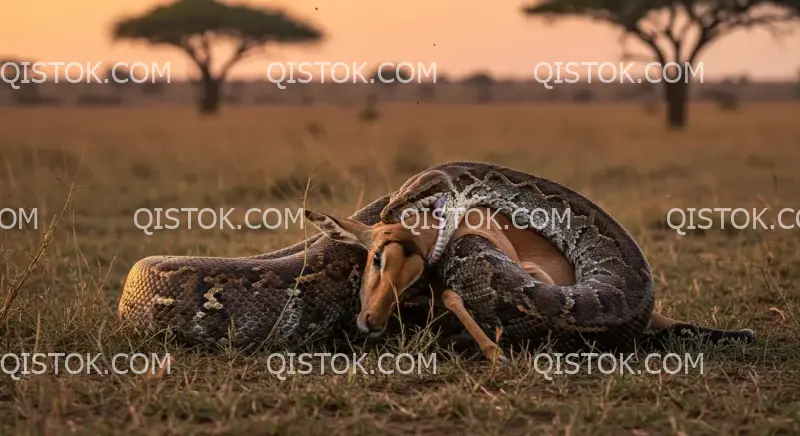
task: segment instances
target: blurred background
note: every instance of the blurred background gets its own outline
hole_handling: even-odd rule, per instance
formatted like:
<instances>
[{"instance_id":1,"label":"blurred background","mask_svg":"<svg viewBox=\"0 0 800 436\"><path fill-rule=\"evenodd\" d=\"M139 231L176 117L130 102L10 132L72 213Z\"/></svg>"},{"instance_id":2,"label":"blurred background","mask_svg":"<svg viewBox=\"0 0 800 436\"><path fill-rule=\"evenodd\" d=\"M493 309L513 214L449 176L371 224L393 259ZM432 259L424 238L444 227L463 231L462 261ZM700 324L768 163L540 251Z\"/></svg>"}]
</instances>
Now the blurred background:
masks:
<instances>
[{"instance_id":1,"label":"blurred background","mask_svg":"<svg viewBox=\"0 0 800 436\"><path fill-rule=\"evenodd\" d=\"M185 216L179 228L146 235L134 218L140 208L233 208L232 224L242 224L248 208L306 208L346 216L398 187L412 175L444 161L479 160L508 166L563 183L597 202L630 230L652 263L659 302L665 314L719 328L753 328L769 344L753 350L729 352L708 363L707 377L565 380L545 389L528 379L482 391L457 368L428 385L381 393L394 382L375 380L371 391L330 378L299 382L291 390L250 375L251 367L235 358L179 355L183 372L201 376L149 385L143 380L41 377L0 385L0 422L8 434L159 429L164 432L243 431L269 423L283 429L326 428L422 432L464 428L592 434L623 427L637 434L732 432L742 428L758 433L798 431L798 288L800 216L784 215L788 229L733 228L725 218L715 217L714 226L679 236L665 219L672 207L768 208L763 221L774 226L780 208L800 209L800 1L602 1L598 0L488 1L409 0L394 4L364 0L225 1L203 0L104 2L4 2L0 9L0 210L0 259L2 347L17 352L31 348L113 352L159 346L115 332L117 303L127 272L138 259L152 255L249 256L285 247L317 231L289 221L274 229L189 228ZM274 83L282 65L302 62L364 64L365 83L336 83L315 67L310 83ZM605 70L606 83L583 67L574 76L557 63L630 63L631 80L621 80L620 68ZM703 73L686 80L687 69L650 69L651 84L643 74L647 62L672 63ZM99 65L88 84L90 66L67 71L81 83L70 83L53 62ZM37 221L19 220L21 215L35 210ZM568 82L546 80L552 70Z\"/></svg>"},{"instance_id":2,"label":"blurred background","mask_svg":"<svg viewBox=\"0 0 800 436\"><path fill-rule=\"evenodd\" d=\"M383 101L423 101L429 103L615 102L659 101L660 85L653 83L624 83L617 77L604 84L580 67L581 81L548 89L533 79L546 76L546 65L562 62L634 62L631 74L640 79L645 62L692 62L703 74L703 83L695 83L691 91L693 98L729 106L735 101L783 101L797 99L800 74L799 36L785 20L791 10L777 9L781 2L749 2L755 6L726 6L725 19L714 25L713 2L694 6L700 15L694 22L681 7L670 22L670 7L628 1L606 2L559 2L531 3L506 0L490 4L478 1L461 2L456 10L445 2L407 1L402 8L390 8L359 0L336 6L310 0L237 3L253 9L254 18L275 9L288 12L290 19L313 29L287 29L281 37L266 25L250 36L219 37L221 27L232 32L244 31L241 23L208 22L209 17L236 20L234 11L217 11L209 1L174 2L172 8L156 9L168 3L155 0L99 5L83 0L68 4L47 4L46 11L34 4L10 3L3 6L5 22L0 31L2 61L75 62L101 66L95 71L100 80L108 78L115 63L122 63L117 76L123 80L134 63L134 78L144 83L67 83L62 76L58 87L51 67L47 83L25 87L27 92L11 92L8 86L2 87L1 104L124 105L187 104L195 95L192 83L202 79L199 67L182 46L181 36L199 45L201 32L215 30L218 36L209 33L212 74L219 75L241 41L251 37L252 46L226 70L222 99L229 105L321 104L348 105L362 103L368 93ZM296 84L283 90L268 81L267 71L271 63L336 62L367 64L367 78L383 62L436 65L436 74L404 70L409 82L399 86L356 86L332 83L328 74L326 87L316 83ZM653 37L666 59L660 59L643 36ZM169 27L177 41L157 41ZM670 36L681 41L680 54L676 55ZM698 41L704 27L708 29L702 45ZM10 67L3 69L6 77L17 70ZM397 74L390 65L384 74ZM320 33L304 35L303 30L314 30ZM150 17L150 23L131 20ZM64 16L81 17L65 22ZM200 58L205 51L197 45ZM170 73L159 72L152 64Z\"/></svg>"}]
</instances>

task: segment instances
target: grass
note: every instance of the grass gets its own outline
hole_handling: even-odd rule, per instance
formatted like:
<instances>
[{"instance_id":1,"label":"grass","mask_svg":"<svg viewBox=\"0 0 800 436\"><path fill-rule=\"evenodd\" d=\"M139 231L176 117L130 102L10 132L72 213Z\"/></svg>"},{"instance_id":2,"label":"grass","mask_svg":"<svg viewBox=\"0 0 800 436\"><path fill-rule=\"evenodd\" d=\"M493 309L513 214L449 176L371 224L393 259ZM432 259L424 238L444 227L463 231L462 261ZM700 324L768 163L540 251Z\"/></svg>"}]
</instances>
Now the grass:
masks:
<instances>
[{"instance_id":1,"label":"grass","mask_svg":"<svg viewBox=\"0 0 800 436\"><path fill-rule=\"evenodd\" d=\"M4 301L15 288L20 290L0 328L0 354L30 352L101 353L107 359L118 353L171 353L171 374L77 375L33 374L16 381L4 374L0 383L0 434L271 434L300 432L346 434L428 434L463 431L479 434L790 434L800 431L800 229L691 230L683 237L666 225L666 213L674 207L770 207L764 218L769 225L782 207L800 209L797 104L753 104L733 113L721 113L711 106L694 105L687 132L666 132L659 117L627 105L461 106L400 105L381 107L381 119L363 124L356 110L320 107L227 109L220 118L201 121L191 109L0 109L6 128L0 130L0 208L38 208L38 225L0 231L0 289ZM477 160L499 163L556 180L586 194L623 223L640 243L653 267L662 313L717 328L754 328L760 337L756 345L672 350L704 353L703 372L690 367L687 374L561 374L549 380L532 369L531 360L519 355L509 367L491 368L484 360L435 348L429 331L409 332L375 348L354 344L354 350L370 352L364 367L373 368L380 352L437 353L437 374L297 375L281 381L267 370L267 353L245 354L228 348L212 354L129 333L120 327L115 312L126 273L136 260L154 254L237 256L257 254L289 245L304 237L298 222L276 230L180 229L146 234L133 223L138 208L174 207L299 208L308 175L317 168L307 200L309 208L345 216L398 186L414 172L448 160ZM47 236L49 242L26 279L21 281ZM67 204L66 213L48 237L48 226Z\"/></svg>"}]
</instances>

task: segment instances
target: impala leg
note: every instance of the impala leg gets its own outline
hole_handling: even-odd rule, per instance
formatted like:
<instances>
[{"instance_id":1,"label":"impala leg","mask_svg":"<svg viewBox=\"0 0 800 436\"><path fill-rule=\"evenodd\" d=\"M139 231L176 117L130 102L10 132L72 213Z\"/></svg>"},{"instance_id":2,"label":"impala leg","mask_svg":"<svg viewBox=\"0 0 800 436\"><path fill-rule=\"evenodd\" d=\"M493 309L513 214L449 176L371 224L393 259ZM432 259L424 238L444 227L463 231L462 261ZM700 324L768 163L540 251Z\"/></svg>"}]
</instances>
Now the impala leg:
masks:
<instances>
[{"instance_id":1,"label":"impala leg","mask_svg":"<svg viewBox=\"0 0 800 436\"><path fill-rule=\"evenodd\" d=\"M446 289L442 294L442 299L445 307L459 319L471 336L476 342L486 357L492 362L506 360L498 345L491 341L487 335L485 334L465 308L463 300L457 293L450 289Z\"/></svg>"}]
</instances>

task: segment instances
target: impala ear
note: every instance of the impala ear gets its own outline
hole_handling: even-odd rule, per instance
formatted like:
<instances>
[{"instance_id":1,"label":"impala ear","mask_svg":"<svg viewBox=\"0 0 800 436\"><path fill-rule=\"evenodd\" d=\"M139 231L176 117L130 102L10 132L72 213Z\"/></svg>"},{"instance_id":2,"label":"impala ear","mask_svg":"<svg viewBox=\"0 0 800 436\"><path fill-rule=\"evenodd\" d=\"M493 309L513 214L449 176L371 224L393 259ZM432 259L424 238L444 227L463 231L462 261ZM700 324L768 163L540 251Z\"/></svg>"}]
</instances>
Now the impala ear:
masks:
<instances>
[{"instance_id":1,"label":"impala ear","mask_svg":"<svg viewBox=\"0 0 800 436\"><path fill-rule=\"evenodd\" d=\"M304 215L313 225L333 240L345 243L359 245L365 248L368 248L371 232L370 227L351 219L331 216L324 214L305 210Z\"/></svg>"}]
</instances>

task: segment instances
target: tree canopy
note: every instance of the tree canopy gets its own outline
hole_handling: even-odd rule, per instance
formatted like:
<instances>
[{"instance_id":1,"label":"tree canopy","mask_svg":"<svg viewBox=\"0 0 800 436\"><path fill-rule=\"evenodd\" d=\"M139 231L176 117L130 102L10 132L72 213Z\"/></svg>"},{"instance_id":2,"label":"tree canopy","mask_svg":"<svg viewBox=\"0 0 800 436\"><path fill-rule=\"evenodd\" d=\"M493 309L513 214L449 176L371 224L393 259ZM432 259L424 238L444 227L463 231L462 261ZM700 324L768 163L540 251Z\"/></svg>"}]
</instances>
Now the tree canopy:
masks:
<instances>
[{"instance_id":1,"label":"tree canopy","mask_svg":"<svg viewBox=\"0 0 800 436\"><path fill-rule=\"evenodd\" d=\"M156 7L139 16L120 20L113 28L114 40L141 40L153 45L168 45L182 49L194 62L201 72L201 80L206 86L206 91L217 95L219 85L225 78L234 64L269 43L291 43L314 42L323 38L323 33L312 25L289 17L284 11L252 7L245 5L226 4L216 0L178 0L173 3ZM218 42L228 42L234 45L233 53L223 62L216 74L212 72L212 47ZM210 110L214 112L216 104L212 101L207 101Z\"/></svg>"},{"instance_id":2,"label":"tree canopy","mask_svg":"<svg viewBox=\"0 0 800 436\"><path fill-rule=\"evenodd\" d=\"M568 16L581 16L607 23L622 29L626 35L635 37L648 48L655 60L665 67L674 62L680 65L693 65L702 51L713 41L738 29L758 27L764 27L777 36L786 30L779 25L800 18L800 0L608 0L543 0L531 5L525 6L522 11L526 15L553 18ZM671 127L682 127L685 123L686 83L664 81L668 108L668 121Z\"/></svg>"},{"instance_id":3,"label":"tree canopy","mask_svg":"<svg viewBox=\"0 0 800 436\"><path fill-rule=\"evenodd\" d=\"M800 1L796 0L652 0L648 1L634 0L545 0L523 8L524 14L554 17L571 15L582 16L619 26L627 33L636 37L655 52L657 61L664 63L669 62L673 57L691 62L695 61L699 53L708 43L737 29L760 26L771 26L800 17ZM672 50L672 54L664 55L667 50Z\"/></svg>"}]
</instances>

